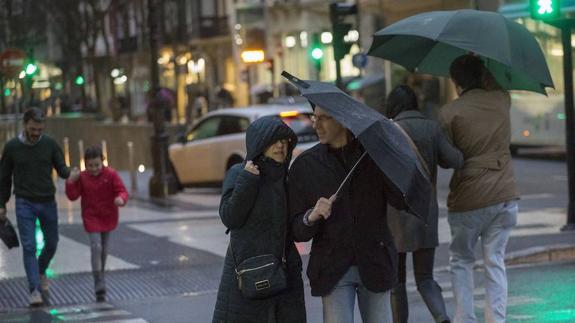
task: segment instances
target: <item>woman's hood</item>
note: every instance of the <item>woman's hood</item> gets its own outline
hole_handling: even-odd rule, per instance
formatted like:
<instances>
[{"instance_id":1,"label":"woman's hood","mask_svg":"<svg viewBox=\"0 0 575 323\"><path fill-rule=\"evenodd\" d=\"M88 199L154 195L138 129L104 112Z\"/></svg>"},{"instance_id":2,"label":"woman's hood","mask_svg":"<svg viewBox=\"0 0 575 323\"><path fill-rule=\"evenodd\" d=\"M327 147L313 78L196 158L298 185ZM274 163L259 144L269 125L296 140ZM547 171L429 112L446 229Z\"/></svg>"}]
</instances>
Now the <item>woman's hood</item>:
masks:
<instances>
[{"instance_id":1,"label":"woman's hood","mask_svg":"<svg viewBox=\"0 0 575 323\"><path fill-rule=\"evenodd\" d=\"M291 128L287 125L277 116L264 116L253 122L248 128L246 132L246 152L247 150L246 160L255 160L258 156L262 155L269 146L281 139L288 139L289 143L286 163L291 160L292 152L297 143L297 137Z\"/></svg>"}]
</instances>

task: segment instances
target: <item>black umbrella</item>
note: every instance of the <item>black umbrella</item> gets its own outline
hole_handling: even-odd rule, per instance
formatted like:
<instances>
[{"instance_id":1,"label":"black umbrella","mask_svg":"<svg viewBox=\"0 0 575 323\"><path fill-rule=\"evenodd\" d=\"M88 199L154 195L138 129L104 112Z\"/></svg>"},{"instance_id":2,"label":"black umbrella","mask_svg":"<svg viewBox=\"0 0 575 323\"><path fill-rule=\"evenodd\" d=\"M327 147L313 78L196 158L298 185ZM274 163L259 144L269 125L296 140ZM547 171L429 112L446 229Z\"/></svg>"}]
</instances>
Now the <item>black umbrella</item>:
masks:
<instances>
[{"instance_id":1,"label":"black umbrella","mask_svg":"<svg viewBox=\"0 0 575 323\"><path fill-rule=\"evenodd\" d=\"M317 81L301 80L285 71L281 74L299 89L300 93L311 102L325 110L340 123L350 130L359 140L368 153L394 187L394 191L400 194L411 212L423 219L428 210L431 193L431 184L407 139L394 123L376 111L351 97L332 84Z\"/></svg>"},{"instance_id":2,"label":"black umbrella","mask_svg":"<svg viewBox=\"0 0 575 323\"><path fill-rule=\"evenodd\" d=\"M0 220L0 238L5 244L9 249L20 246L19 245L19 241L14 228L13 227L10 221L7 218L3 221Z\"/></svg>"}]
</instances>

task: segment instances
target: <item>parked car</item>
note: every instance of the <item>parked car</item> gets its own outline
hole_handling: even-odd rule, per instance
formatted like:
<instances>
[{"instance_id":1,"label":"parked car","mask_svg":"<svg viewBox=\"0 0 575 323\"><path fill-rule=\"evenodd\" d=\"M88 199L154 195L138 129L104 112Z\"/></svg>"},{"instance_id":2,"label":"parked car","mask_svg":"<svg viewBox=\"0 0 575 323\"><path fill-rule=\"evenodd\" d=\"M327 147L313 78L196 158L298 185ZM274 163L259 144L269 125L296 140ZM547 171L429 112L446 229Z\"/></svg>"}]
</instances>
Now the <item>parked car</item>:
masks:
<instances>
[{"instance_id":1,"label":"parked car","mask_svg":"<svg viewBox=\"0 0 575 323\"><path fill-rule=\"evenodd\" d=\"M271 104L241 108L232 108L222 109L209 113L179 137L178 142L169 145L169 157L181 186L215 186L220 185L224 178L226 171L233 165L243 161L246 155L245 146L245 132L251 122L262 116L269 115L278 115L292 128L298 137L298 144L294 150L294 157L317 143L318 138L312 126L311 116L313 111L307 102L293 105L277 105Z\"/></svg>"}]
</instances>

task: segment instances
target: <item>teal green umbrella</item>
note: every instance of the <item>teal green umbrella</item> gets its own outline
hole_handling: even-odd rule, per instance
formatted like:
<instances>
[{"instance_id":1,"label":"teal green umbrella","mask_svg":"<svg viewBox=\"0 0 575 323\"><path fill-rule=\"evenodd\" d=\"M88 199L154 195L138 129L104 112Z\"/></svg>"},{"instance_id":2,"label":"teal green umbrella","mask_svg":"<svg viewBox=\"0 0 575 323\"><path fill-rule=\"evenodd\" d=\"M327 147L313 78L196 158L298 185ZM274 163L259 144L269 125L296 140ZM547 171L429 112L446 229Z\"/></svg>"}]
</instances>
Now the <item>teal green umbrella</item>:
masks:
<instances>
[{"instance_id":1,"label":"teal green umbrella","mask_svg":"<svg viewBox=\"0 0 575 323\"><path fill-rule=\"evenodd\" d=\"M375 33L368 55L382 58L401 65L410 71L441 76L449 76L449 68L452 61L456 58L471 52L482 57L485 64L502 87L511 90L526 90L546 94L545 87L554 87L544 55L537 41L524 26L497 13L477 10L464 9L452 11L438 11L423 13L403 19Z\"/></svg>"}]
</instances>

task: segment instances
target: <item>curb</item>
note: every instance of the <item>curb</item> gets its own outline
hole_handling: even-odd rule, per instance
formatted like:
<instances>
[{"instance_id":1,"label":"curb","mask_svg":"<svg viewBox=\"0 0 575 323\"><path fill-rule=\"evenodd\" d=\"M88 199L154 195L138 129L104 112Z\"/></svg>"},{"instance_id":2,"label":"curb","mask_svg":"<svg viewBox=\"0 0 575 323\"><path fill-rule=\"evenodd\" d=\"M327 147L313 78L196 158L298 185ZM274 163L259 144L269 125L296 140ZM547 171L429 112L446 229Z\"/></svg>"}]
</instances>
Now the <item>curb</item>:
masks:
<instances>
[{"instance_id":1,"label":"curb","mask_svg":"<svg viewBox=\"0 0 575 323\"><path fill-rule=\"evenodd\" d=\"M557 245L551 245L539 247L534 247L516 251L508 254L505 259L506 265L511 265L528 264L545 262L566 261L575 260L575 245L569 244L559 244Z\"/></svg>"},{"instance_id":2,"label":"curb","mask_svg":"<svg viewBox=\"0 0 575 323\"><path fill-rule=\"evenodd\" d=\"M132 193L131 198L147 205L169 210L176 208L186 211L216 211L220 208L217 206L213 206L191 202L183 201L179 199L167 197L163 198L156 198L152 197L139 193Z\"/></svg>"},{"instance_id":3,"label":"curb","mask_svg":"<svg viewBox=\"0 0 575 323\"><path fill-rule=\"evenodd\" d=\"M510 266L530 264L535 264L549 262L571 261L575 260L575 244L555 244L557 245L540 246L523 249L508 253L505 256L505 262L506 266ZM449 272L449 265L435 268L434 272ZM479 269L483 268L483 260L477 260L474 265L474 269Z\"/></svg>"}]
</instances>

